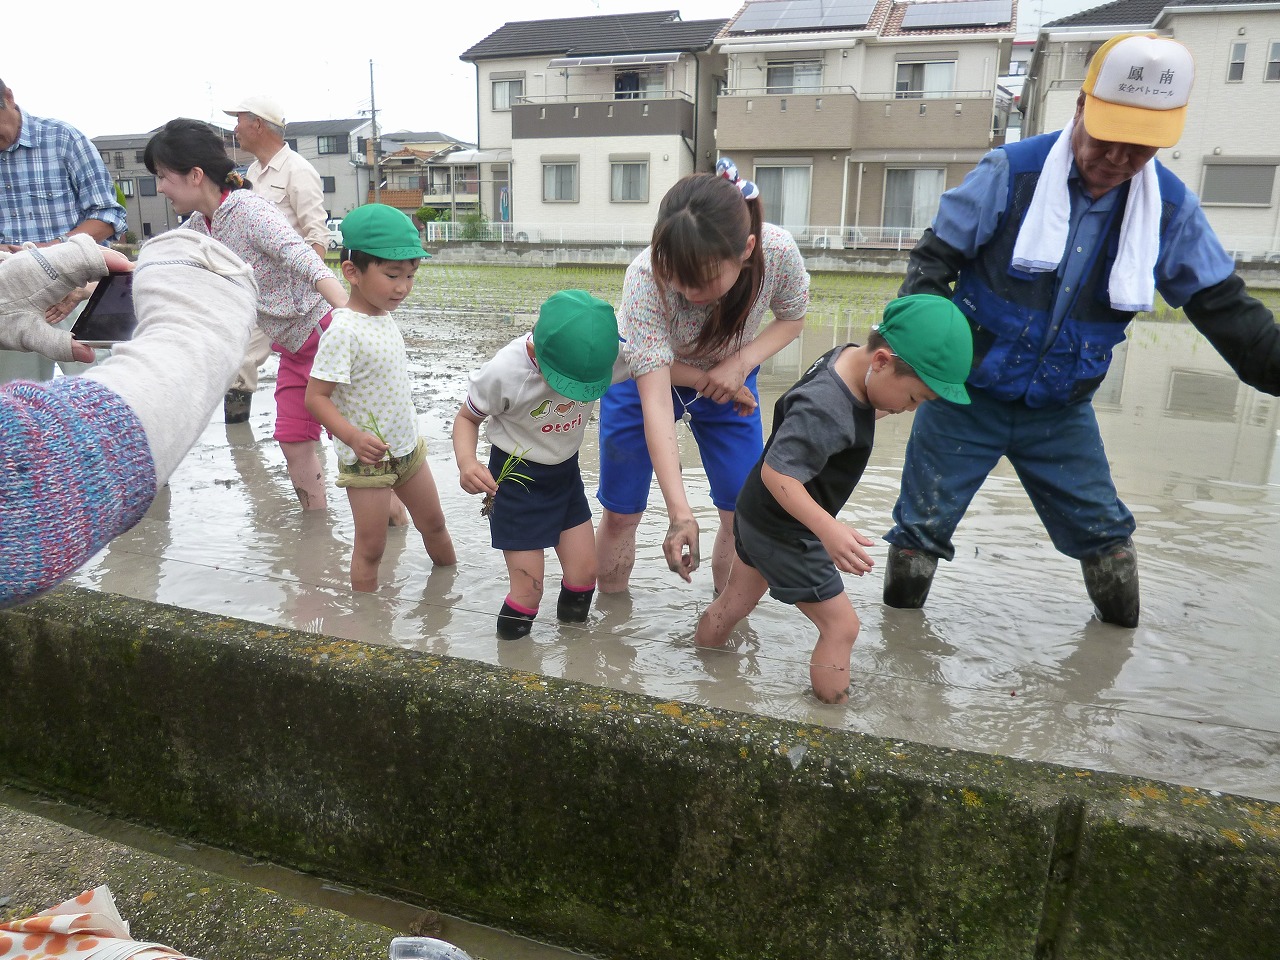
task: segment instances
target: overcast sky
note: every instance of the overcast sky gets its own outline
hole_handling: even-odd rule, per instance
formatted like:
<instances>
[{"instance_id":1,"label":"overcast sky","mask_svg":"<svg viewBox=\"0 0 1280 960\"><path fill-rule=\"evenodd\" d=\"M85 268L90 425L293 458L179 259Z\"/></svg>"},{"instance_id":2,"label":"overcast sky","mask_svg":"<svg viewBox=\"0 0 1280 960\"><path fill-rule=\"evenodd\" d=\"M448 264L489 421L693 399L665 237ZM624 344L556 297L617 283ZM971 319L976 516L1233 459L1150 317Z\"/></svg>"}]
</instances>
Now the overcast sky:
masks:
<instances>
[{"instance_id":1,"label":"overcast sky","mask_svg":"<svg viewBox=\"0 0 1280 960\"><path fill-rule=\"evenodd\" d=\"M249 92L268 92L277 98L289 120L339 119L365 115L370 107L370 60L380 130L438 130L463 141L474 141L476 129L475 68L457 56L506 22L669 9L679 10L683 20L726 19L737 13L741 0L538 0L438 0L402 5L344 0L304 0L302 4L249 3L143 4L77 0L46 2L5 2L0 78L13 88L17 105L35 114L67 120L91 136L146 132L179 115L232 125L221 111ZM1021 0L1021 31L1033 32L1038 23L1097 5L1083 0Z\"/></svg>"}]
</instances>

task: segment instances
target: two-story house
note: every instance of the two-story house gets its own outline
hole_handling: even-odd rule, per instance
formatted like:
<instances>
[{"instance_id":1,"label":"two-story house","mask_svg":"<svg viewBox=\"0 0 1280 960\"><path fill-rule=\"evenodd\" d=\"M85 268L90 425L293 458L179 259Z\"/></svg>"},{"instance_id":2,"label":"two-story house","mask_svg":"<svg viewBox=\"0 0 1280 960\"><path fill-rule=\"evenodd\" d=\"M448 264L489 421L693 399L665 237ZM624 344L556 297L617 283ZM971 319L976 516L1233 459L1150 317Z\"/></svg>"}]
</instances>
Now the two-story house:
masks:
<instances>
[{"instance_id":1,"label":"two-story house","mask_svg":"<svg viewBox=\"0 0 1280 960\"><path fill-rule=\"evenodd\" d=\"M411 214L424 207L434 208L443 219L454 220L476 208L479 200L479 168L475 163L459 165L448 163L449 158L461 151L474 150L474 145L436 131L422 132L400 131L379 136L382 185L379 200ZM373 201L372 190L368 199Z\"/></svg>"},{"instance_id":2,"label":"two-story house","mask_svg":"<svg viewBox=\"0 0 1280 960\"><path fill-rule=\"evenodd\" d=\"M790 229L800 241L822 246L875 245L910 247L933 218L941 192L957 184L989 148L1002 144L1011 97L999 89L998 78L1007 71L1015 32L1016 0L945 0L941 2L900 3L889 0L752 0L730 21L716 48L727 56L727 82L718 100L716 145L760 186L768 219Z\"/></svg>"},{"instance_id":3,"label":"two-story house","mask_svg":"<svg viewBox=\"0 0 1280 960\"><path fill-rule=\"evenodd\" d=\"M476 67L479 149L469 158L458 152L451 160L478 164L481 210L488 219L514 221L529 240L628 241L649 236L662 195L684 174L713 169L716 158L713 114L717 89L724 84L724 58L711 50L724 20L681 21L678 10L507 23L463 53L460 58Z\"/></svg>"},{"instance_id":4,"label":"two-story house","mask_svg":"<svg viewBox=\"0 0 1280 960\"><path fill-rule=\"evenodd\" d=\"M370 167L365 163L364 142L372 130L372 122L368 119L348 119L288 122L285 131L286 142L315 167L321 178L327 215L331 218L340 218L355 207L364 203L369 189Z\"/></svg>"},{"instance_id":5,"label":"two-story house","mask_svg":"<svg viewBox=\"0 0 1280 960\"><path fill-rule=\"evenodd\" d=\"M1222 6L1189 0L1118 0L1047 24L1041 28L1023 96L1026 114L1025 135L1060 129L1072 115L1090 58L1105 41L1118 33L1147 30L1175 38L1191 49L1196 73L1183 134L1177 146L1160 151L1158 158L1199 196L1207 218L1224 245L1242 260L1280 260L1280 185L1276 176L1280 161L1280 4L1274 0L1239 0Z\"/></svg>"}]
</instances>

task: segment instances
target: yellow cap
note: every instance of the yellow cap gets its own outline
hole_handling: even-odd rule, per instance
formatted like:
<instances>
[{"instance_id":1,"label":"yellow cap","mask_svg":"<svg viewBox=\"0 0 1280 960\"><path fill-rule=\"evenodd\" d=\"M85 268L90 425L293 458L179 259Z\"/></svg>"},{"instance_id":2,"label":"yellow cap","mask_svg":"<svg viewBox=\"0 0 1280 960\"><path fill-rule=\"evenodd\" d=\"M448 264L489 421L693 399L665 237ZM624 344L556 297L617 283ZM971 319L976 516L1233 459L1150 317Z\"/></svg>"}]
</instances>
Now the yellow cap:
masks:
<instances>
[{"instance_id":1,"label":"yellow cap","mask_svg":"<svg viewBox=\"0 0 1280 960\"><path fill-rule=\"evenodd\" d=\"M1189 50L1175 39L1149 34L1122 34L1108 40L1092 58L1082 89L1086 95L1083 117L1086 132L1095 139L1157 147L1169 147L1178 142L1185 124L1186 109L1194 77L1194 63Z\"/></svg>"}]
</instances>

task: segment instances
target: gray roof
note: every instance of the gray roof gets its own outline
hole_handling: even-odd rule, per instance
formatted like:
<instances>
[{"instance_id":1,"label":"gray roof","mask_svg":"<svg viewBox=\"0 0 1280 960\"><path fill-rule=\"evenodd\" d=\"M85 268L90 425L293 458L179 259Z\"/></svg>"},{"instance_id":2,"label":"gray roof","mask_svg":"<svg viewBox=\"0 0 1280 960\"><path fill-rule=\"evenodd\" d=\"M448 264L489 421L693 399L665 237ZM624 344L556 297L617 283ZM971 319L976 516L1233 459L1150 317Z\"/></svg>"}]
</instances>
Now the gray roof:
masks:
<instances>
[{"instance_id":1,"label":"gray roof","mask_svg":"<svg viewBox=\"0 0 1280 960\"><path fill-rule=\"evenodd\" d=\"M461 54L459 59L466 61L541 55L568 55L583 56L651 52L694 52L708 49L728 20L681 21L677 9L640 13L530 21L508 22Z\"/></svg>"},{"instance_id":2,"label":"gray roof","mask_svg":"<svg viewBox=\"0 0 1280 960\"><path fill-rule=\"evenodd\" d=\"M315 136L349 134L370 122L367 118L286 122L286 136L290 138L301 136Z\"/></svg>"},{"instance_id":3,"label":"gray roof","mask_svg":"<svg viewBox=\"0 0 1280 960\"><path fill-rule=\"evenodd\" d=\"M100 149L127 149L144 148L156 131L152 131L147 133L135 134L105 135L92 138L91 142Z\"/></svg>"},{"instance_id":4,"label":"gray roof","mask_svg":"<svg viewBox=\"0 0 1280 960\"><path fill-rule=\"evenodd\" d=\"M1086 26L1119 26L1140 24L1149 25L1154 24L1165 10L1180 7L1211 7L1216 5L1206 0L1114 0L1112 2L1046 23L1043 27ZM1276 0L1231 0L1231 4L1271 4Z\"/></svg>"},{"instance_id":5,"label":"gray roof","mask_svg":"<svg viewBox=\"0 0 1280 960\"><path fill-rule=\"evenodd\" d=\"M100 150L107 149L143 149L153 136L164 126L160 125L145 133L123 134L109 134L91 138L91 142ZM220 136L225 140L230 140L232 130L204 120L200 121Z\"/></svg>"},{"instance_id":6,"label":"gray roof","mask_svg":"<svg viewBox=\"0 0 1280 960\"><path fill-rule=\"evenodd\" d=\"M438 131L422 131L418 132L408 131L395 131L380 133L380 139L403 143L428 143L443 142L462 143L466 142Z\"/></svg>"}]
</instances>

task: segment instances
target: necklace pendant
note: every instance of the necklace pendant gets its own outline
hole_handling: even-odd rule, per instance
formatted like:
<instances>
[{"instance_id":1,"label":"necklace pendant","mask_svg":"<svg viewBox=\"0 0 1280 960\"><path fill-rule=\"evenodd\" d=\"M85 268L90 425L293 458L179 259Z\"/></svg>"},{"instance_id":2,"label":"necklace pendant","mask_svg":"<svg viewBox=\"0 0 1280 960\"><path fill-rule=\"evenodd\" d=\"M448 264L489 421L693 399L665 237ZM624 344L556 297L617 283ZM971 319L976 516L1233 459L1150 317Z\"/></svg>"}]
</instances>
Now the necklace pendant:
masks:
<instances>
[{"instance_id":1,"label":"necklace pendant","mask_svg":"<svg viewBox=\"0 0 1280 960\"><path fill-rule=\"evenodd\" d=\"M691 423L691 414L687 411L685 411L681 418L682 423L687 426Z\"/></svg>"}]
</instances>

